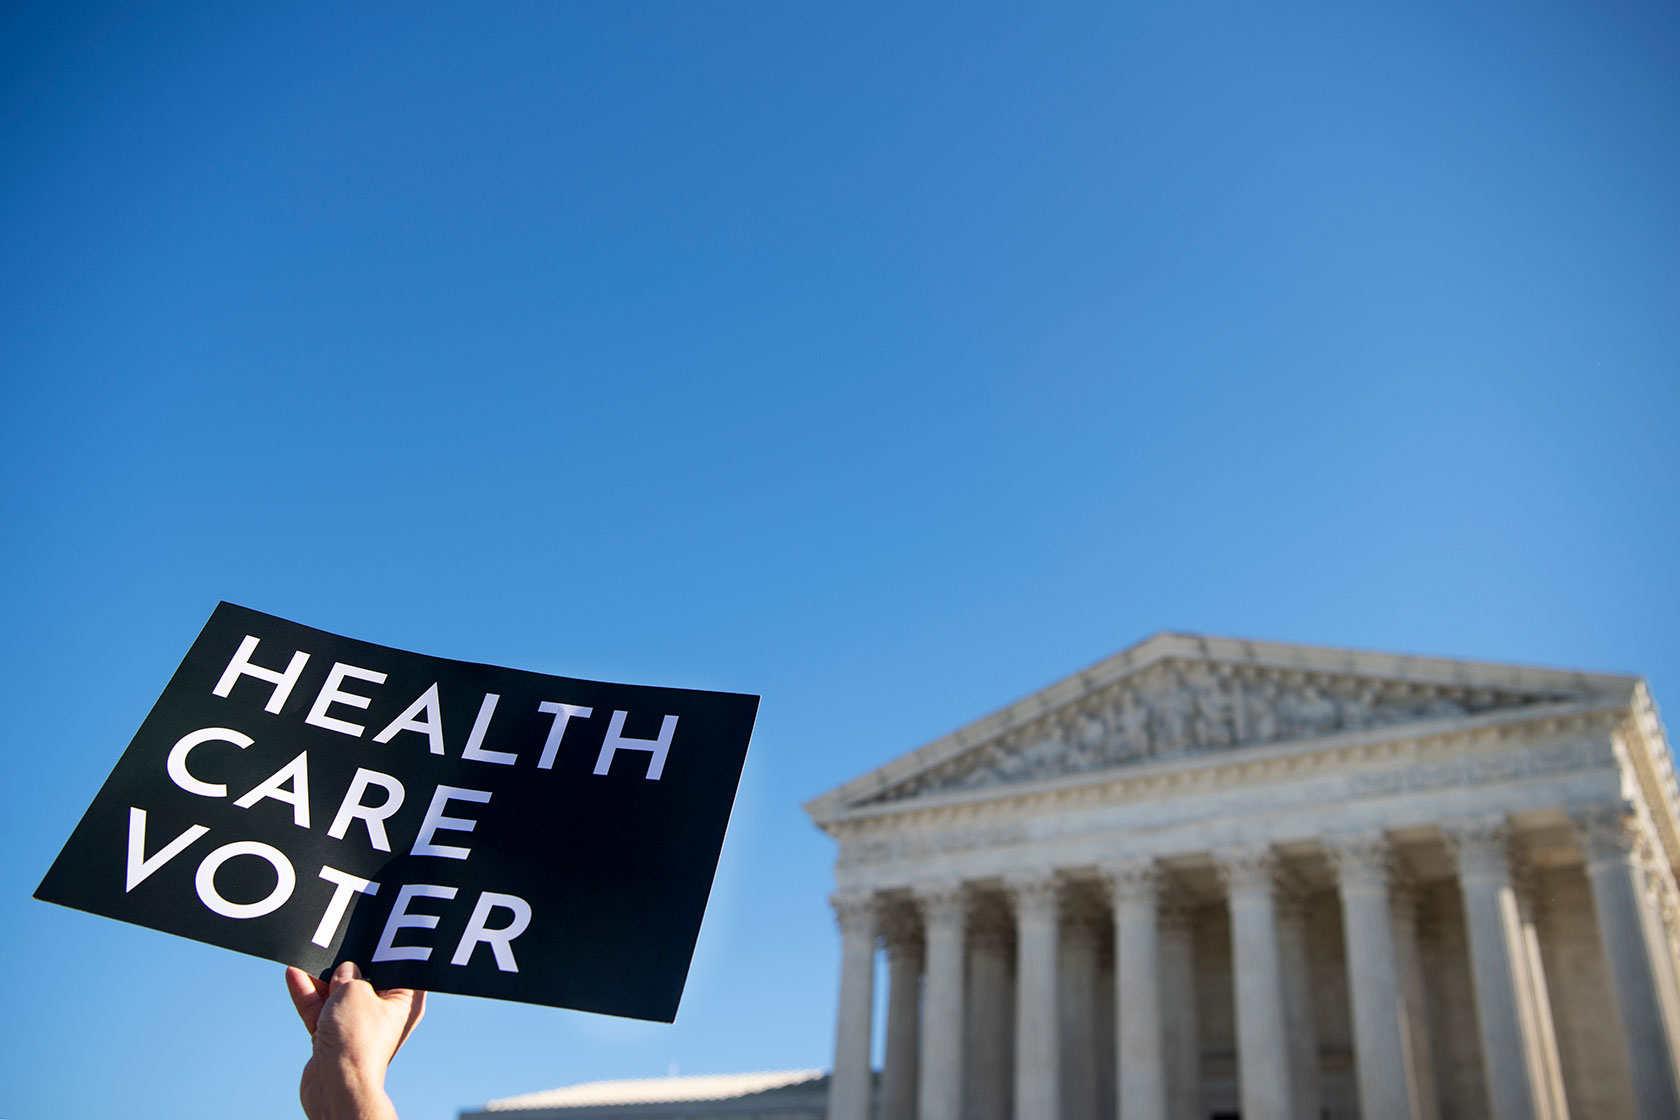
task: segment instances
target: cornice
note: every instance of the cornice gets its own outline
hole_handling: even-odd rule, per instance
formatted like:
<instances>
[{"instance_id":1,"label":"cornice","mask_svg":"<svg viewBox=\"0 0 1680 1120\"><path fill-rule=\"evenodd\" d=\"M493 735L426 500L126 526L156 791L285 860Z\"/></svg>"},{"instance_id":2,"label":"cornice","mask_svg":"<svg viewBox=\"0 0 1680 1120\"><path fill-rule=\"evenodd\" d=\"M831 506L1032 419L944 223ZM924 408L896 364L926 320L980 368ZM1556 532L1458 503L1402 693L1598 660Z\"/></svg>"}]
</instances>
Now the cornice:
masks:
<instances>
[{"instance_id":1,"label":"cornice","mask_svg":"<svg viewBox=\"0 0 1680 1120\"><path fill-rule=\"evenodd\" d=\"M1363 764L1393 760L1488 739L1500 741L1537 726L1544 734L1596 728L1608 734L1615 717L1627 711L1623 702L1586 701L1561 703L1418 724L1387 726L1305 740L1234 749L1218 753L1136 763L1119 768L1007 785L929 794L909 800L852 806L816 822L833 836L854 826L890 822L893 827L996 819L1012 810L1052 809L1068 805L1127 801L1144 794L1157 795L1226 788L1234 784L1285 778L1303 778Z\"/></svg>"}]
</instances>

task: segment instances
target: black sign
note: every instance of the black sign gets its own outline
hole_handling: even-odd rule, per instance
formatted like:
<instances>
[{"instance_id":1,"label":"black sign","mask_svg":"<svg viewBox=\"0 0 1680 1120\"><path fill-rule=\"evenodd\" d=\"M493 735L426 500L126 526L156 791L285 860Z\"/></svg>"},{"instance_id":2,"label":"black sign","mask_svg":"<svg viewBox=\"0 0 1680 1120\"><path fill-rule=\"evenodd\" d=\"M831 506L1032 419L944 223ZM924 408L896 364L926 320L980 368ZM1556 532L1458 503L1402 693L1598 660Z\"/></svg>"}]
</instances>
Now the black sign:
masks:
<instances>
[{"instance_id":1,"label":"black sign","mask_svg":"<svg viewBox=\"0 0 1680 1120\"><path fill-rule=\"evenodd\" d=\"M37 898L294 965L323 976L340 960L355 960L376 987L409 987L545 1004L667 1022L674 1019L713 878L758 704L756 696L602 683L442 659L351 640L225 603L219 605L37 890Z\"/></svg>"}]
</instances>

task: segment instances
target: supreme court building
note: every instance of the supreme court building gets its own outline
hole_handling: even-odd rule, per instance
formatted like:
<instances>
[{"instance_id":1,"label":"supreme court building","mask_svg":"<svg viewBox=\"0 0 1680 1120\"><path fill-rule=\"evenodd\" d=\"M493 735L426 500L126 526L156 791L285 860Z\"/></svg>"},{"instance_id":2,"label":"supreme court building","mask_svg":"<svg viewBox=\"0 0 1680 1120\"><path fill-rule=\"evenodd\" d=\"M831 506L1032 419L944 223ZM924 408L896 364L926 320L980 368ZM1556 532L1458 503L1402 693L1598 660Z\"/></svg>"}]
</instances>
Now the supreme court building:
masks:
<instances>
[{"instance_id":1,"label":"supreme court building","mask_svg":"<svg viewBox=\"0 0 1680 1120\"><path fill-rule=\"evenodd\" d=\"M811 801L806 810L838 843L834 904L841 931L840 1003L828 1115L834 1120L1320 1120L1680 1119L1680 891L1680 797L1663 728L1640 678L1167 634L1158 635ZM883 1070L870 1070L877 949L887 970Z\"/></svg>"}]
</instances>

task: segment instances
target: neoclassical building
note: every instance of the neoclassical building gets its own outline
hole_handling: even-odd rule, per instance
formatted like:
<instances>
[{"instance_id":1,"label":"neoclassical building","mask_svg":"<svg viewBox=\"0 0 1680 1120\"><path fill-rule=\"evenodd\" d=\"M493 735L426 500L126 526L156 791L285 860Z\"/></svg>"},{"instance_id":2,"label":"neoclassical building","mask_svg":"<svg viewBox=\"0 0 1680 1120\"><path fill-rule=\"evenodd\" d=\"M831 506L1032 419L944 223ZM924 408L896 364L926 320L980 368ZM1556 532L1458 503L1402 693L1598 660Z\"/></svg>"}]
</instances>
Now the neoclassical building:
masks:
<instances>
[{"instance_id":1,"label":"neoclassical building","mask_svg":"<svg viewBox=\"0 0 1680 1120\"><path fill-rule=\"evenodd\" d=\"M1170 634L1160 634L809 802L807 812L839 844L834 901L841 932L841 990L829 1114L832 1120L1320 1120L1583 1120L1680 1118L1680 892L1680 800L1665 734L1643 681L1630 677ZM877 952L883 947L888 980L878 1089L870 1065Z\"/></svg>"}]
</instances>

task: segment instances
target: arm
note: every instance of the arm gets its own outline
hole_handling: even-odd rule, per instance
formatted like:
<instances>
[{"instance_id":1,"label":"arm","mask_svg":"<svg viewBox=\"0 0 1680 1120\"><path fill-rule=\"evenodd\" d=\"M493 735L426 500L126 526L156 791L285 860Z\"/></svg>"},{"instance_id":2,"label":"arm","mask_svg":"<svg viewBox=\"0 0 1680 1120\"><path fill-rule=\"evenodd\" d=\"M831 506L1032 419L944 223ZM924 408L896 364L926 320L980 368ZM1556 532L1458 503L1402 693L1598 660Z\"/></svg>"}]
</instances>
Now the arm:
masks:
<instances>
[{"instance_id":1,"label":"arm","mask_svg":"<svg viewBox=\"0 0 1680 1120\"><path fill-rule=\"evenodd\" d=\"M287 983L294 1005L313 1039L313 1053L303 1071L300 1087L302 1105L308 1120L397 1120L395 1109L384 1090L385 1068L424 1013L425 992L406 989L375 991L352 962L341 963L328 981L317 980L298 968L287 968Z\"/></svg>"}]
</instances>

